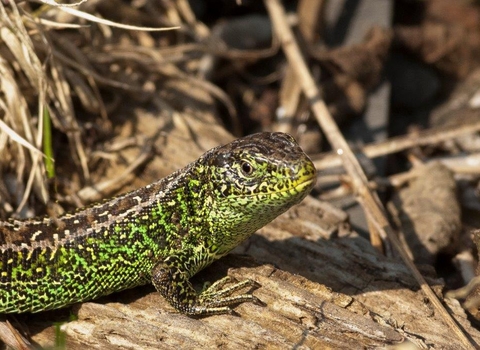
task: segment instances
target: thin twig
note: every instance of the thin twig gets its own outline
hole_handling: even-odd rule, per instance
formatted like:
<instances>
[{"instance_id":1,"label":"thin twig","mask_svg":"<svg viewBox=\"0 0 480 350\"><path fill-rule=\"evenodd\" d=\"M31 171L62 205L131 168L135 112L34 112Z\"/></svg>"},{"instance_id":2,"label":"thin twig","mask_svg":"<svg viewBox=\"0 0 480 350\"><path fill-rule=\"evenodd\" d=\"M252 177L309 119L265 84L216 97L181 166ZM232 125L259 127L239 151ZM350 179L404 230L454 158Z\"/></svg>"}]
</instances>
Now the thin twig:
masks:
<instances>
[{"instance_id":1,"label":"thin twig","mask_svg":"<svg viewBox=\"0 0 480 350\"><path fill-rule=\"evenodd\" d=\"M426 130L419 133L405 135L391 138L385 141L370 144L360 148L358 152L363 154L370 159L402 151L409 148L435 144L467 134L471 134L480 131L480 122L475 122L454 127L436 128ZM342 158L337 154L331 152L314 161L317 170L329 168L342 165Z\"/></svg>"},{"instance_id":2,"label":"thin twig","mask_svg":"<svg viewBox=\"0 0 480 350\"><path fill-rule=\"evenodd\" d=\"M303 91L310 103L312 111L332 146L341 157L345 168L352 179L352 183L356 189L359 202L363 205L367 218L370 222L369 226L385 233L408 267L426 295L441 315L445 321L456 334L466 349L476 349L444 307L411 260L407 251L408 247L403 247L387 220L384 209L376 194L369 191L367 179L360 165L337 126L320 96L319 91L300 52L298 45L287 21L285 12L279 0L264 0L270 16L275 31L278 36L290 66L294 69Z\"/></svg>"},{"instance_id":3,"label":"thin twig","mask_svg":"<svg viewBox=\"0 0 480 350\"><path fill-rule=\"evenodd\" d=\"M280 104L285 112L278 115L278 124L274 131L291 132L293 123L293 119L301 101L302 90L293 70L291 67L286 67L285 76L281 85L279 94ZM298 17L298 26L300 34L303 38L305 44L313 44L316 39L317 30L321 22L321 14L325 4L324 0L300 0L297 7ZM302 51L306 52L305 47Z\"/></svg>"}]
</instances>

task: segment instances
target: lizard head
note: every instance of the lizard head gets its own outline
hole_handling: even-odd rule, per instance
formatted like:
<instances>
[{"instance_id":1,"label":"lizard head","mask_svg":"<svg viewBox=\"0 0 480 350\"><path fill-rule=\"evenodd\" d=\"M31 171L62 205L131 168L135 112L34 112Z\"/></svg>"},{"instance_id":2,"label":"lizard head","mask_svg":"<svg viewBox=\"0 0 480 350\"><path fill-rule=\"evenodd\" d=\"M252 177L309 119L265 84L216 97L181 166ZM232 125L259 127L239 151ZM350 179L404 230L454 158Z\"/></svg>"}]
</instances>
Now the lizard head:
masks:
<instances>
[{"instance_id":1,"label":"lizard head","mask_svg":"<svg viewBox=\"0 0 480 350\"><path fill-rule=\"evenodd\" d=\"M292 136L284 133L274 133L264 132L238 139L226 145L214 149L203 156L200 161L204 164L204 175L208 178L211 188L209 199L209 222L212 239L217 247L227 248L225 252L221 249L222 255L279 215L305 198L315 184L316 178L316 170L312 162L298 145Z\"/></svg>"}]
</instances>

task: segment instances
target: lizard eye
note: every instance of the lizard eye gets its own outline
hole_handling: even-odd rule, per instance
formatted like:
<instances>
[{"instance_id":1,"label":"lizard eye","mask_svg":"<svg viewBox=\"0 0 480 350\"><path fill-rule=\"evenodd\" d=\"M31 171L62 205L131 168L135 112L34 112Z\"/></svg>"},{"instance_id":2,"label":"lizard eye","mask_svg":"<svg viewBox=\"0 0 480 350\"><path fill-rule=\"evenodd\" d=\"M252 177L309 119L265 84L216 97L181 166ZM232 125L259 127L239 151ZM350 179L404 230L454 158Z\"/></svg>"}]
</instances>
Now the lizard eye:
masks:
<instances>
[{"instance_id":1,"label":"lizard eye","mask_svg":"<svg viewBox=\"0 0 480 350\"><path fill-rule=\"evenodd\" d=\"M245 161L243 161L241 165L241 169L244 175L248 176L252 174L254 169L253 168L253 167L249 162Z\"/></svg>"}]
</instances>

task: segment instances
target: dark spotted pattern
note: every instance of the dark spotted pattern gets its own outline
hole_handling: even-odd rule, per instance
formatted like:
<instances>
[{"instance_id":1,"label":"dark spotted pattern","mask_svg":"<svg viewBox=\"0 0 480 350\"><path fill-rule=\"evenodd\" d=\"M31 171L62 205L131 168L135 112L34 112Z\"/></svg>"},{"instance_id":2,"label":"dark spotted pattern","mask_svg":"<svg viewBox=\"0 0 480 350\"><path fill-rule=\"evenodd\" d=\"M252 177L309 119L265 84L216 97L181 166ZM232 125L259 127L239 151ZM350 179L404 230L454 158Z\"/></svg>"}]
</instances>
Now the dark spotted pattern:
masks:
<instances>
[{"instance_id":1,"label":"dark spotted pattern","mask_svg":"<svg viewBox=\"0 0 480 350\"><path fill-rule=\"evenodd\" d=\"M316 179L315 167L290 135L279 133L260 133L236 140L225 146L214 148L186 167L155 183L105 202L53 219L0 222L0 313L34 312L61 307L151 282L162 295L179 311L192 315L201 315L230 312L229 304L256 300L251 294L230 295L251 284L249 279L223 288L229 279L222 279L197 296L188 279L218 258L226 254L258 229L301 200L308 194Z\"/></svg>"}]
</instances>

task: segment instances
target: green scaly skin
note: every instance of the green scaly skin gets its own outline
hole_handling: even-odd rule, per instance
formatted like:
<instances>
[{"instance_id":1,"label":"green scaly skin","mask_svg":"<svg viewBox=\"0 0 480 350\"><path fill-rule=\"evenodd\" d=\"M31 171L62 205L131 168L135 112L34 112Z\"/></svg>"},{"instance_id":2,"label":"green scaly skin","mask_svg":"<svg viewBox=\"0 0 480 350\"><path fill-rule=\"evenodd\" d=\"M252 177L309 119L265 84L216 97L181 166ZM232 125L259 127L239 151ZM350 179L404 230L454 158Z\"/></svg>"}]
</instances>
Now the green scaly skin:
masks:
<instances>
[{"instance_id":1,"label":"green scaly skin","mask_svg":"<svg viewBox=\"0 0 480 350\"><path fill-rule=\"evenodd\" d=\"M310 191L316 180L316 172L312 163L290 135L279 133L260 133L236 140L229 144L208 151L196 161L167 177L145 187L106 201L54 219L32 220L0 222L0 313L36 312L63 307L75 303L89 300L118 291L150 283L180 312L190 315L205 315L231 312L230 305L246 301L257 301L251 294L231 295L235 292L254 283L248 279L225 288L228 278L222 279L200 294L196 293L189 281L192 276L230 251L256 231L295 204L299 203Z\"/></svg>"}]
</instances>

